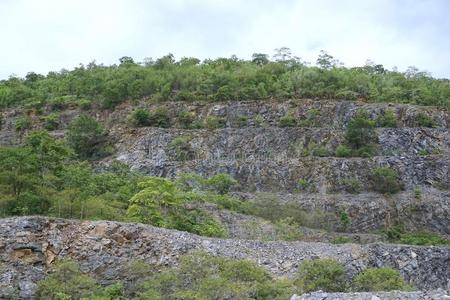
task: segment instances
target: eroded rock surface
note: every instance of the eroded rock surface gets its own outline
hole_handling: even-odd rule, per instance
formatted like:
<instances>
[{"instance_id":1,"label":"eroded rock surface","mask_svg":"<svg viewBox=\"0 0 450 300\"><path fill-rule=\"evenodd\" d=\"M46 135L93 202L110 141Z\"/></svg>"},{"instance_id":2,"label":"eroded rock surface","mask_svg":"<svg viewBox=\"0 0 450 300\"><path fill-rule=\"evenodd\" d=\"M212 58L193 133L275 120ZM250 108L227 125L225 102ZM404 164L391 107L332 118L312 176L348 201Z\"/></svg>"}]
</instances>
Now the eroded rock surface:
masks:
<instances>
[{"instance_id":1,"label":"eroded rock surface","mask_svg":"<svg viewBox=\"0 0 450 300\"><path fill-rule=\"evenodd\" d=\"M349 278L368 267L381 267L390 266L398 269L407 282L421 289L446 288L450 277L450 247L426 247L399 245L377 244L358 245L356 244L332 245L324 243L290 242L264 242L252 240L229 240L200 237L189 233L163 229L150 226L106 221L83 221L56 219L41 217L18 217L0 220L0 258L1 262L0 291L4 292L11 288L16 289L23 298L31 297L35 291L37 281L44 277L49 266L56 260L69 258L79 262L82 270L93 275L106 285L122 278L122 268L132 261L138 259L155 266L167 266L176 265L178 259L181 255L197 250L203 250L211 254L235 258L251 259L264 267L275 276L294 276L301 260L330 257L336 259L345 265Z\"/></svg>"}]
</instances>

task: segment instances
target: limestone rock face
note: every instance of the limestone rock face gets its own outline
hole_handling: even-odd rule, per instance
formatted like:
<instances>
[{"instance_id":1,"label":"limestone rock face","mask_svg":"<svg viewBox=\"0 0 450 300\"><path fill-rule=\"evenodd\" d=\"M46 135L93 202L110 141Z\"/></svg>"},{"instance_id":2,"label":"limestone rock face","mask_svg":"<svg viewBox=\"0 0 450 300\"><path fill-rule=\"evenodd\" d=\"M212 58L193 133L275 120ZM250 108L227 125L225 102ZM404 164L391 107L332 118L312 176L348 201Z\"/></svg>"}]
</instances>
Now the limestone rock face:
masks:
<instances>
[{"instance_id":1,"label":"limestone rock face","mask_svg":"<svg viewBox=\"0 0 450 300\"><path fill-rule=\"evenodd\" d=\"M200 237L189 233L157 228L152 226L105 221L81 221L57 219L42 217L19 217L0 220L0 258L1 264L0 287L0 298L6 298L6 293L17 293L24 299L32 299L36 288L36 282L44 277L50 265L56 260L71 258L80 264L82 270L95 276L101 283L106 284L122 279L123 269L128 263L138 259L153 266L167 266L176 265L180 256L195 250L203 250L213 255L252 260L265 268L275 276L294 276L301 260L327 257L336 259L345 265L349 278L368 267L393 267L399 269L406 281L423 290L446 288L450 277L450 247L428 247L380 244L359 245L355 244L333 245L324 243L300 242L266 242L251 240L231 240Z\"/></svg>"}]
</instances>

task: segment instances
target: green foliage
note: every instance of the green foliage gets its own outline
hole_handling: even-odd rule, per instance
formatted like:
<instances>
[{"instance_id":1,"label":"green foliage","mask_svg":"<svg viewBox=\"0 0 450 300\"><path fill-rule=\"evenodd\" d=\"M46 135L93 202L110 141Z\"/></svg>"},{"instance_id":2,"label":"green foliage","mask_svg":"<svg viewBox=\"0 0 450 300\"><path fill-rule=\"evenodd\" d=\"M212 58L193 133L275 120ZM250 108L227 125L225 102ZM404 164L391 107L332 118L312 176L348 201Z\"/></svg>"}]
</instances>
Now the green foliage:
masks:
<instances>
[{"instance_id":1,"label":"green foliage","mask_svg":"<svg viewBox=\"0 0 450 300\"><path fill-rule=\"evenodd\" d=\"M166 128L170 127L170 121L169 114L167 109L163 107L159 107L153 111L151 111L148 117L148 126L150 126Z\"/></svg>"},{"instance_id":2,"label":"green foliage","mask_svg":"<svg viewBox=\"0 0 450 300\"><path fill-rule=\"evenodd\" d=\"M225 127L225 125L226 123L224 118L220 117L213 116L209 116L205 118L204 123L204 127L211 130Z\"/></svg>"},{"instance_id":3,"label":"green foliage","mask_svg":"<svg viewBox=\"0 0 450 300\"><path fill-rule=\"evenodd\" d=\"M322 146L316 146L312 147L311 152L311 153L313 156L322 157L326 157L330 155L330 154L328 150L325 146L321 145Z\"/></svg>"},{"instance_id":4,"label":"green foliage","mask_svg":"<svg viewBox=\"0 0 450 300\"><path fill-rule=\"evenodd\" d=\"M81 273L77 264L71 261L64 261L56 264L51 274L44 279L38 282L38 290L37 292L39 299L52 299L56 300L67 299L76 299L89 298L99 294L100 293L100 289L97 283L90 277Z\"/></svg>"},{"instance_id":5,"label":"green foliage","mask_svg":"<svg viewBox=\"0 0 450 300\"><path fill-rule=\"evenodd\" d=\"M286 115L280 118L278 124L279 127L293 127L297 126L297 122L295 118L290 114L286 114Z\"/></svg>"},{"instance_id":6,"label":"green foliage","mask_svg":"<svg viewBox=\"0 0 450 300\"><path fill-rule=\"evenodd\" d=\"M181 161L191 160L195 158L195 154L191 146L190 142L192 138L191 136L181 136L174 138L169 144L169 149L174 152L174 156L176 160Z\"/></svg>"},{"instance_id":7,"label":"green foliage","mask_svg":"<svg viewBox=\"0 0 450 300\"><path fill-rule=\"evenodd\" d=\"M104 153L105 130L93 117L83 114L76 118L70 123L67 138L68 143L73 149L78 156L82 159L88 159L101 157Z\"/></svg>"},{"instance_id":8,"label":"green foliage","mask_svg":"<svg viewBox=\"0 0 450 300\"><path fill-rule=\"evenodd\" d=\"M237 181L234 178L227 174L223 173L219 173L205 180L204 184L207 189L214 191L222 195L228 193L233 186L237 185Z\"/></svg>"},{"instance_id":9,"label":"green foliage","mask_svg":"<svg viewBox=\"0 0 450 300\"><path fill-rule=\"evenodd\" d=\"M24 131L31 128L32 125L32 121L30 117L26 115L22 115L15 120L15 127L16 131Z\"/></svg>"},{"instance_id":10,"label":"green foliage","mask_svg":"<svg viewBox=\"0 0 450 300\"><path fill-rule=\"evenodd\" d=\"M419 127L426 127L433 128L437 127L437 125L435 121L428 115L422 112L421 112L416 115L416 122Z\"/></svg>"},{"instance_id":11,"label":"green foliage","mask_svg":"<svg viewBox=\"0 0 450 300\"><path fill-rule=\"evenodd\" d=\"M131 58L118 65L107 66L90 63L86 66L82 65L71 71L50 72L45 76L37 74L23 78L13 77L0 82L0 107L26 105L33 106L49 104L60 106L76 104L81 106L82 101L91 101L97 105L106 108L112 108L126 100L147 98L158 101L227 100L235 99L239 100L276 98L312 98L363 99L373 102L396 102L449 107L450 89L447 79L435 79L425 72L410 69L406 72L390 71L378 64L370 63L360 67L345 68L327 52L321 52L317 61L317 66L308 66L295 57L288 48L279 48L273 61L265 54L257 54L248 61L234 57L227 58L207 59L202 62L194 58L175 60L171 54L143 64L137 64Z\"/></svg>"},{"instance_id":12,"label":"green foliage","mask_svg":"<svg viewBox=\"0 0 450 300\"><path fill-rule=\"evenodd\" d=\"M375 122L369 119L367 112L361 110L352 118L347 126L345 137L347 143L351 148L355 150L355 154L357 154L360 156L369 156L373 155L373 145L377 142L377 138L375 130Z\"/></svg>"},{"instance_id":13,"label":"green foliage","mask_svg":"<svg viewBox=\"0 0 450 300\"><path fill-rule=\"evenodd\" d=\"M339 236L337 237L330 242L333 244L342 244L351 243L354 241L350 238L345 236Z\"/></svg>"},{"instance_id":14,"label":"green foliage","mask_svg":"<svg viewBox=\"0 0 450 300\"><path fill-rule=\"evenodd\" d=\"M400 182L398 173L394 170L388 167L378 167L373 170L371 178L372 178L373 189L378 192L383 193L394 194L398 192L403 188Z\"/></svg>"},{"instance_id":15,"label":"green foliage","mask_svg":"<svg viewBox=\"0 0 450 300\"><path fill-rule=\"evenodd\" d=\"M362 187L360 181L359 181L355 178L347 178L342 181L343 189L347 192L353 194L357 194L361 192L362 191Z\"/></svg>"},{"instance_id":16,"label":"green foliage","mask_svg":"<svg viewBox=\"0 0 450 300\"><path fill-rule=\"evenodd\" d=\"M396 128L397 126L397 118L394 111L390 110L386 110L383 115L377 117L376 119L376 123L377 127L381 127Z\"/></svg>"},{"instance_id":17,"label":"green foliage","mask_svg":"<svg viewBox=\"0 0 450 300\"><path fill-rule=\"evenodd\" d=\"M338 157L348 157L352 156L352 149L348 147L345 145L339 145L336 149L335 155Z\"/></svg>"},{"instance_id":18,"label":"green foliage","mask_svg":"<svg viewBox=\"0 0 450 300\"><path fill-rule=\"evenodd\" d=\"M48 130L49 131L55 130L58 128L59 124L59 114L57 113L52 113L44 117L42 117L43 125L44 129Z\"/></svg>"},{"instance_id":19,"label":"green foliage","mask_svg":"<svg viewBox=\"0 0 450 300\"><path fill-rule=\"evenodd\" d=\"M216 220L205 211L189 208L184 204L191 199L193 195L186 193L179 189L176 183L164 178L158 177L148 177L138 184L140 191L133 196L130 200L130 204L127 210L127 217L132 221L150 224L158 226L177 229L208 236L226 237L227 233L224 227Z\"/></svg>"},{"instance_id":20,"label":"green foliage","mask_svg":"<svg viewBox=\"0 0 450 300\"><path fill-rule=\"evenodd\" d=\"M193 123L195 118L194 114L188 111L182 110L184 111L180 111L177 115L177 120L180 127L184 129L188 129L192 128Z\"/></svg>"},{"instance_id":21,"label":"green foliage","mask_svg":"<svg viewBox=\"0 0 450 300\"><path fill-rule=\"evenodd\" d=\"M310 182L309 182L305 179L301 178L303 179L299 179L298 182L298 183L300 190L305 190L310 186Z\"/></svg>"},{"instance_id":22,"label":"green foliage","mask_svg":"<svg viewBox=\"0 0 450 300\"><path fill-rule=\"evenodd\" d=\"M175 210L181 206L182 200L180 191L174 183L167 179L159 177L149 177L138 185L140 191L130 199L130 205L128 208L127 215L131 220L143 223L151 224L159 226L164 226L169 224L169 215Z\"/></svg>"},{"instance_id":23,"label":"green foliage","mask_svg":"<svg viewBox=\"0 0 450 300\"><path fill-rule=\"evenodd\" d=\"M236 117L235 122L237 126L238 127L243 128L241 127L246 127L248 124L248 117L245 115L241 115Z\"/></svg>"},{"instance_id":24,"label":"green foliage","mask_svg":"<svg viewBox=\"0 0 450 300\"><path fill-rule=\"evenodd\" d=\"M346 290L347 285L345 271L344 267L338 262L332 259L318 259L316 260L304 260L299 266L299 271L297 280L297 284L303 292L310 292L320 290L327 292L342 292Z\"/></svg>"},{"instance_id":25,"label":"green foliage","mask_svg":"<svg viewBox=\"0 0 450 300\"><path fill-rule=\"evenodd\" d=\"M148 110L142 109L138 108L140 109L136 109L132 114L132 116L133 122L137 125L135 126L141 127L148 126L150 123L150 114Z\"/></svg>"},{"instance_id":26,"label":"green foliage","mask_svg":"<svg viewBox=\"0 0 450 300\"><path fill-rule=\"evenodd\" d=\"M281 203L278 198L270 194L264 193L258 193L255 198L247 202L248 207L246 210L247 214L255 215L271 221L275 223L280 220L285 220L287 219L294 224L311 228L318 228L328 230L330 230L333 224L337 225L339 224L339 220L334 213L330 213L322 210L307 210L295 203Z\"/></svg>"},{"instance_id":27,"label":"green foliage","mask_svg":"<svg viewBox=\"0 0 450 300\"><path fill-rule=\"evenodd\" d=\"M353 282L353 286L356 291L365 292L391 291L395 290L402 291L411 291L412 289L404 280L401 276L398 270L390 268L368 268L363 272L359 274L354 278Z\"/></svg>"},{"instance_id":28,"label":"green foliage","mask_svg":"<svg viewBox=\"0 0 450 300\"><path fill-rule=\"evenodd\" d=\"M341 211L340 214L340 222L341 228L343 231L347 231L348 227L350 226L351 222L350 218L347 212L345 211Z\"/></svg>"},{"instance_id":29,"label":"green foliage","mask_svg":"<svg viewBox=\"0 0 450 300\"><path fill-rule=\"evenodd\" d=\"M142 285L140 289L138 298L145 299L285 299L292 295L294 291L293 284L287 281L278 281L272 280L266 271L252 262L244 260L236 260L219 257L214 257L202 252L198 252L193 254L182 257L178 268L168 269L147 279Z\"/></svg>"}]
</instances>

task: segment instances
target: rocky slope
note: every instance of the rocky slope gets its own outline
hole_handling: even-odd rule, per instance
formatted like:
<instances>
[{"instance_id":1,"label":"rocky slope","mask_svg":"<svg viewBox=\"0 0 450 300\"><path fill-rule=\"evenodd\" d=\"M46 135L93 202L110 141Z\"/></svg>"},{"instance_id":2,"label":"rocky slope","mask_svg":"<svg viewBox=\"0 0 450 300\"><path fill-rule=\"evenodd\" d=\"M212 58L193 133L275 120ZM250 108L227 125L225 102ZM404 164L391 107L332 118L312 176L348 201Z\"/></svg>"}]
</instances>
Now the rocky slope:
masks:
<instances>
[{"instance_id":1,"label":"rocky slope","mask_svg":"<svg viewBox=\"0 0 450 300\"><path fill-rule=\"evenodd\" d=\"M97 221L85 222L36 217L13 218L0 220L0 298L5 297L9 287L20 290L21 298L33 298L36 281L44 276L49 265L56 259L72 258L80 262L83 270L96 276L105 284L120 279L122 267L136 258L155 265L175 265L179 256L200 248L212 254L254 260L277 276L292 276L301 260L325 257L335 258L345 264L349 278L367 267L390 266L400 270L403 277L410 283L423 290L447 288L450 280L450 247L424 247L375 243L383 240L375 233L398 222L411 231L427 230L450 236L450 114L446 110L411 105L324 100L289 100L210 103L175 102L159 104L137 103L121 105L113 111L89 110L109 131L109 139L115 153L97 164L98 169L117 159L146 174L172 177L191 172L207 177L219 173L228 173L240 183L232 192L242 200L251 201L264 197L275 203L295 205L315 219L318 211L326 223L326 231L301 227L304 242L258 241L245 227L251 223L272 235L273 226L262 219L221 210L213 205L205 208L225 224L233 239L225 240L205 238L186 233L133 224ZM359 109L364 109L374 119L389 110L394 112L398 128L377 128L378 141L375 156L369 158L353 157L335 157L336 148L343 143L346 125ZM399 173L403 190L393 196L376 193L371 179L372 169L386 165ZM130 115L137 106L151 110L164 106L170 119L170 128L143 127L138 129L130 123ZM4 110L1 115L0 146L19 145L26 133L15 130L14 124L25 110ZM368 297L418 299L442 299L439 293L416 292L407 294L356 295L307 295L299 299L364 299ZM177 116L181 111L190 111L197 122L213 117L223 121L223 129L184 129ZM58 137L64 137L68 123L82 111L68 107L59 112L59 127L51 133ZM347 233L336 233L340 225L339 214L346 211L351 221L346 229ZM280 118L287 115L295 119L298 126L286 129L279 126ZM419 127L418 118L422 113L428 116L436 123L434 128ZM329 242L342 235L362 244L333 245ZM183 149L188 155L181 159L172 142L181 136L184 142ZM28 111L35 129L42 126L41 115L34 111ZM50 113L50 108L43 108L42 115Z\"/></svg>"},{"instance_id":2,"label":"rocky slope","mask_svg":"<svg viewBox=\"0 0 450 300\"><path fill-rule=\"evenodd\" d=\"M129 262L139 259L156 267L176 264L179 256L196 250L203 250L211 254L228 257L249 259L264 267L275 276L293 276L302 260L318 258L333 258L343 263L350 278L360 271L370 267L390 266L399 269L406 281L421 289L447 288L450 278L450 247L425 247L401 245L375 244L358 245L356 244L332 245L324 243L286 242L264 242L252 240L232 240L206 238L187 233L141 225L104 221L83 221L56 219L41 217L21 217L0 220L0 258L1 262L0 291L6 293L10 287L19 290L21 297L28 299L32 298L36 287L35 282L44 276L50 264L57 259L73 259L79 262L82 270L93 275L105 284L121 279L121 271Z\"/></svg>"}]
</instances>

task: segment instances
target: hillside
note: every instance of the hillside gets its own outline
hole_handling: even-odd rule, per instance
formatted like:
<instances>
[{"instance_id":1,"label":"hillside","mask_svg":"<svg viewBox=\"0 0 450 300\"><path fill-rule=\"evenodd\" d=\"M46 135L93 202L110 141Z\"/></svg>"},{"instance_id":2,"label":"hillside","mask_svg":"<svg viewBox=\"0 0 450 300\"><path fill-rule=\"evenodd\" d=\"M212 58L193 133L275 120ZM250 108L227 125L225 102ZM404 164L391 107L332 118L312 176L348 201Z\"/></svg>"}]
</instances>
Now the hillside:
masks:
<instances>
[{"instance_id":1,"label":"hillside","mask_svg":"<svg viewBox=\"0 0 450 300\"><path fill-rule=\"evenodd\" d=\"M225 294L231 299L280 299L321 289L330 292L354 292L402 290L413 299L442 296L450 281L450 114L448 110L450 90L448 82L431 78L419 72L404 74L378 67L344 68L328 57L330 64L308 67L295 60L273 62L265 61L218 60L199 63L192 60L173 61L166 57L144 66L124 59L118 67L92 65L69 71L0 82L1 123L0 138L0 250L0 298L46 298L53 289L68 297L58 273L60 262L69 272L73 289L85 290L87 299L152 299L147 295L176 296L183 299L223 298ZM333 265L343 274L324 283L305 284L308 263ZM395 275L397 285L374 287L380 273L369 280L370 287L362 286L360 275L371 269ZM217 296L211 296L214 289L194 284L196 276L217 277ZM195 264L196 259L205 262L198 274L184 273L183 265ZM149 268L125 273L125 268L136 262ZM246 269L239 275L227 273L228 264ZM79 288L78 280L89 282L90 288Z\"/></svg>"}]
</instances>

